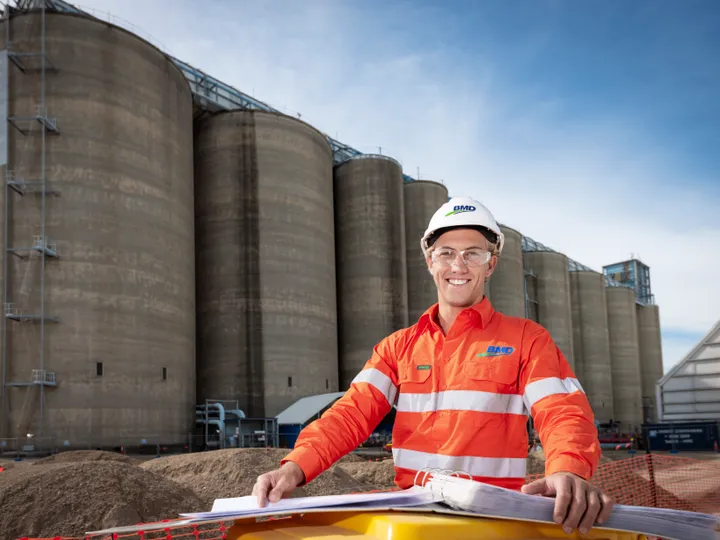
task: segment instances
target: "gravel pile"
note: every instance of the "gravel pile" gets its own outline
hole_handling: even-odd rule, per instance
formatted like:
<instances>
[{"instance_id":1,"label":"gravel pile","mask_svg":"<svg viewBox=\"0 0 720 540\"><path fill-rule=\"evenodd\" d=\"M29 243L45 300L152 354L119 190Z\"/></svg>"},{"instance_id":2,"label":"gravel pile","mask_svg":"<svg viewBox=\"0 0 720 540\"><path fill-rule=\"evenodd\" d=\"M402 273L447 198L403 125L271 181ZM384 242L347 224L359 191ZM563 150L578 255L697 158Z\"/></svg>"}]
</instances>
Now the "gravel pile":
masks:
<instances>
[{"instance_id":1,"label":"gravel pile","mask_svg":"<svg viewBox=\"0 0 720 540\"><path fill-rule=\"evenodd\" d=\"M289 452L285 449L228 449L210 452L176 455L150 460L140 464L141 468L159 474L192 490L203 500L204 506L203 510L209 510L214 499L250 495L257 476L278 468L280 461ZM312 496L367 491L374 488L357 480L336 465L306 486L294 490L291 496ZM350 455L340 459L339 464L365 462L357 456Z\"/></svg>"},{"instance_id":2,"label":"gravel pile","mask_svg":"<svg viewBox=\"0 0 720 540\"><path fill-rule=\"evenodd\" d=\"M87 531L175 517L180 513L196 511L203 506L202 500L191 490L159 475L122 461L98 460L58 463L35 463L31 466L15 467L0 473L0 538L10 540L25 537L81 536Z\"/></svg>"}]
</instances>

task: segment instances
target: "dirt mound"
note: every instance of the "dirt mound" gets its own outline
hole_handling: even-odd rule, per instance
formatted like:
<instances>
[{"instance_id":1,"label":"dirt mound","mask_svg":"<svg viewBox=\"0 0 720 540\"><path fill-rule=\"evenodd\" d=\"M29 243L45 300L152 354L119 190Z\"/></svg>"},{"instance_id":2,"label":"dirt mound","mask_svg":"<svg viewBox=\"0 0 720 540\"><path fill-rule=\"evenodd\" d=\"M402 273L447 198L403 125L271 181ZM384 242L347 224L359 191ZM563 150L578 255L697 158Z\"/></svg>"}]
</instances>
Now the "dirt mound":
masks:
<instances>
[{"instance_id":1,"label":"dirt mound","mask_svg":"<svg viewBox=\"0 0 720 540\"><path fill-rule=\"evenodd\" d=\"M350 453L340 459L337 463L365 463L369 460L354 453Z\"/></svg>"},{"instance_id":2,"label":"dirt mound","mask_svg":"<svg viewBox=\"0 0 720 540\"><path fill-rule=\"evenodd\" d=\"M30 467L19 467L3 472L0 476L0 528L3 538L71 536L80 536L86 531L175 517L182 512L204 510L202 501L190 490L156 474L133 465L112 460L69 463L47 463Z\"/></svg>"},{"instance_id":3,"label":"dirt mound","mask_svg":"<svg viewBox=\"0 0 720 540\"><path fill-rule=\"evenodd\" d=\"M364 483L355 478L343 468L347 466L358 465L351 462L352 463L338 464L333 466L328 470L324 472L309 484L302 488L306 496L332 495L371 491L378 487Z\"/></svg>"},{"instance_id":4,"label":"dirt mound","mask_svg":"<svg viewBox=\"0 0 720 540\"><path fill-rule=\"evenodd\" d=\"M545 462L546 460L543 448L538 448L537 450L529 452L527 460L526 475L530 476L533 475L545 475ZM604 455L601 455L599 465L599 467L606 463L612 463L614 460Z\"/></svg>"},{"instance_id":5,"label":"dirt mound","mask_svg":"<svg viewBox=\"0 0 720 540\"><path fill-rule=\"evenodd\" d=\"M33 463L35 465L44 465L50 463L72 463L92 461L113 461L131 464L137 463L133 459L121 454L111 452L95 450L79 450L77 451L67 451L52 455L38 460Z\"/></svg>"},{"instance_id":6,"label":"dirt mound","mask_svg":"<svg viewBox=\"0 0 720 540\"><path fill-rule=\"evenodd\" d=\"M374 486L379 489L383 489L395 487L394 478L395 480L395 472L393 459L377 462L355 463L342 463L337 466L344 470L358 482L372 486Z\"/></svg>"},{"instance_id":7,"label":"dirt mound","mask_svg":"<svg viewBox=\"0 0 720 540\"><path fill-rule=\"evenodd\" d=\"M217 498L236 497L251 494L257 476L278 468L281 459L288 454L288 449L227 449L214 451L163 457L142 463L139 467L159 474L193 490L208 506ZM302 496L346 493L356 491L365 491L370 488L362 484L343 471L334 467L321 475L308 485L294 491L292 496ZM346 456L337 463L355 463L357 456Z\"/></svg>"},{"instance_id":8,"label":"dirt mound","mask_svg":"<svg viewBox=\"0 0 720 540\"><path fill-rule=\"evenodd\" d=\"M544 451L540 449L529 453L526 462L526 475L545 475L545 458Z\"/></svg>"}]
</instances>

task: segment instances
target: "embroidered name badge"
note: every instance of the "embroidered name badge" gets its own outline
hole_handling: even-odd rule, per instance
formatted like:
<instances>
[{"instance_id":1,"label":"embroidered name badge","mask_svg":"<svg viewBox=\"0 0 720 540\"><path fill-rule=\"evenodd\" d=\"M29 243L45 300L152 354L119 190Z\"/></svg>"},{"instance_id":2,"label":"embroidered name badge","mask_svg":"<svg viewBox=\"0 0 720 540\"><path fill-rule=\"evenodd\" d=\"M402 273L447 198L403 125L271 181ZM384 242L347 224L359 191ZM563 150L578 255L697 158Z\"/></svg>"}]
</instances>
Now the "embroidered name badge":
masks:
<instances>
[{"instance_id":1,"label":"embroidered name badge","mask_svg":"<svg viewBox=\"0 0 720 540\"><path fill-rule=\"evenodd\" d=\"M416 369L419 370L430 370L431 368L431 366L429 365L418 365Z\"/></svg>"}]
</instances>

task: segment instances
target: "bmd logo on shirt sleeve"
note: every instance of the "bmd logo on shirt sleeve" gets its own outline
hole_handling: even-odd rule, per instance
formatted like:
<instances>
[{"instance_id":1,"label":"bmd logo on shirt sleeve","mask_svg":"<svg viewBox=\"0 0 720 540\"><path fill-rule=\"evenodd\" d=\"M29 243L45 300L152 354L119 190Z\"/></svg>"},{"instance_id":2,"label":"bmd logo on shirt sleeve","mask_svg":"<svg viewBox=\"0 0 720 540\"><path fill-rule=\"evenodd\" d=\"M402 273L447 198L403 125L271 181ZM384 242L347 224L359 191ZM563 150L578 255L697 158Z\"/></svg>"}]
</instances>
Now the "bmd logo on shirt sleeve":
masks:
<instances>
[{"instance_id":1,"label":"bmd logo on shirt sleeve","mask_svg":"<svg viewBox=\"0 0 720 540\"><path fill-rule=\"evenodd\" d=\"M503 346L488 346L487 351L483 353L478 353L477 356L482 357L498 356L509 355L513 353L514 349L513 347Z\"/></svg>"},{"instance_id":2,"label":"bmd logo on shirt sleeve","mask_svg":"<svg viewBox=\"0 0 720 540\"><path fill-rule=\"evenodd\" d=\"M456 205L458 206L454 206L453 210L447 213L445 217L461 213L468 212L473 212L477 210L478 209L474 206L470 205Z\"/></svg>"}]
</instances>

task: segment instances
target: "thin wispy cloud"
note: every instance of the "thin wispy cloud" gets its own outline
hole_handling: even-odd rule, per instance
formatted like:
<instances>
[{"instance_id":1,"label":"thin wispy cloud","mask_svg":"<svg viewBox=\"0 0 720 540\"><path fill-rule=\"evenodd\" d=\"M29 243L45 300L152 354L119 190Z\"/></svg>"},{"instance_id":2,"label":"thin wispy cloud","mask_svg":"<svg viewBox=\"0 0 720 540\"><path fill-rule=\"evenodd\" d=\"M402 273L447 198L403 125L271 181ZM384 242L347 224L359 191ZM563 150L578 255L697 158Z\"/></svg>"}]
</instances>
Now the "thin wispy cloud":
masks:
<instances>
[{"instance_id":1,"label":"thin wispy cloud","mask_svg":"<svg viewBox=\"0 0 720 540\"><path fill-rule=\"evenodd\" d=\"M499 220L593 268L637 256L651 267L652 286L662 313L664 366L673 366L719 317L720 293L714 273L720 266L720 197L719 160L701 150L720 145L720 109L708 96L720 93L720 69L688 59L711 56L701 40L714 23L696 1L697 25L689 13L672 23L654 3L595 5L592 13L562 3L514 4L518 12L499 3L458 2L454 11L445 4L396 2L385 5L350 2L196 2L117 0L83 0L82 5L115 14L143 29L179 58L289 114L301 113L302 119L364 152L383 152L399 160L408 174L444 181L452 194L468 194L485 201ZM697 113L696 103L706 112L693 123L686 123Z\"/></svg>"}]
</instances>

